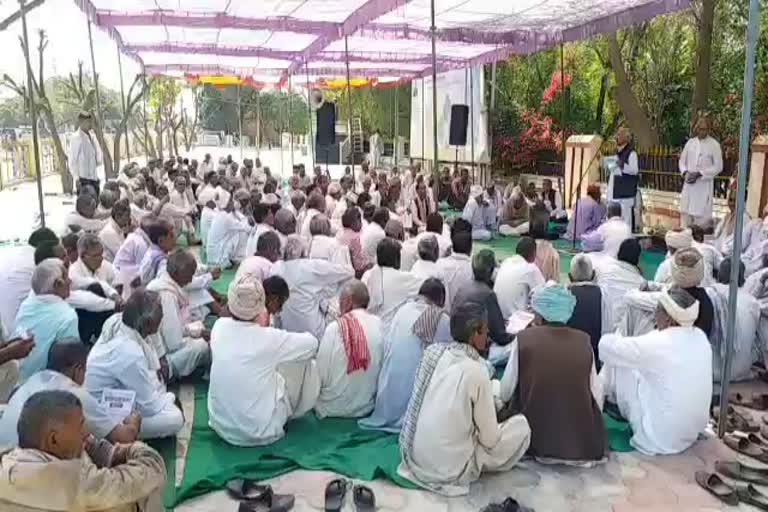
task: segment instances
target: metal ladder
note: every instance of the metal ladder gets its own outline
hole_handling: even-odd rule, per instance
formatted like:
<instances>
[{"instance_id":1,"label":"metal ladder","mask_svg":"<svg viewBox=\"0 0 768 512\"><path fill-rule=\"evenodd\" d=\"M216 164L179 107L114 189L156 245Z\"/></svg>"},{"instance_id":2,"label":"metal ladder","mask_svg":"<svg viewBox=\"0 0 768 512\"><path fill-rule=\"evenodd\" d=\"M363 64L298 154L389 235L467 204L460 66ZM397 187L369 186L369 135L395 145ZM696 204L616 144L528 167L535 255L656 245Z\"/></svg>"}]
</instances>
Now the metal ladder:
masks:
<instances>
[{"instance_id":1,"label":"metal ladder","mask_svg":"<svg viewBox=\"0 0 768 512\"><path fill-rule=\"evenodd\" d=\"M351 126L352 132L351 136L352 146L352 151L353 157L362 158L364 150L364 139L362 127L362 122L360 116L352 118Z\"/></svg>"}]
</instances>

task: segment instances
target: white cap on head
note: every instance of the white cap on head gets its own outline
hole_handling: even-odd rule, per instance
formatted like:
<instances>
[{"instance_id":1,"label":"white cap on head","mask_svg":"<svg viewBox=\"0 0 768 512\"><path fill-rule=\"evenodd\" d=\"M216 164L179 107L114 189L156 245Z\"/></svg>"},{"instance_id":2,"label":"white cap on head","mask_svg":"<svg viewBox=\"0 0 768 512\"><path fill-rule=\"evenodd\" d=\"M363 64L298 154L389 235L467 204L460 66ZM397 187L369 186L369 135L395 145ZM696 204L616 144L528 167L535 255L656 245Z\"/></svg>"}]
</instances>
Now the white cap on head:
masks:
<instances>
[{"instance_id":1,"label":"white cap on head","mask_svg":"<svg viewBox=\"0 0 768 512\"><path fill-rule=\"evenodd\" d=\"M482 186L478 185L472 185L470 189L470 196L472 197L476 197L484 194L484 190Z\"/></svg>"}]
</instances>

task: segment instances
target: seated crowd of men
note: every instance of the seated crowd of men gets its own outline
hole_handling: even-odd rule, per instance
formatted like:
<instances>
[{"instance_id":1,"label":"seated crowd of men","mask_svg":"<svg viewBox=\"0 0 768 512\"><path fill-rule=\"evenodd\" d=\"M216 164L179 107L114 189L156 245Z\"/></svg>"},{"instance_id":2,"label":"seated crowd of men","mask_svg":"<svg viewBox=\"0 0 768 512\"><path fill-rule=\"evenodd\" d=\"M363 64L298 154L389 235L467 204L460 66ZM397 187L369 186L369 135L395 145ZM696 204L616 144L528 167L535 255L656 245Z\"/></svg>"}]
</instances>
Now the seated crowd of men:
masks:
<instances>
[{"instance_id":1,"label":"seated crowd of men","mask_svg":"<svg viewBox=\"0 0 768 512\"><path fill-rule=\"evenodd\" d=\"M508 470L527 454L542 462L588 466L606 461L608 447L601 412L607 401L632 425L634 447L645 454L676 454L693 444L708 422L713 379L719 379L728 296L724 285L731 271L729 217L724 220L714 244L705 244L701 230L668 232L669 256L651 282L640 271L641 248L613 203L571 262L568 284L561 284L559 255L545 235L550 220L563 221L562 203L548 182L542 192L511 186L504 194L472 185L465 171L450 183L447 200L464 211L449 227L438 212L429 177L415 169L385 173L363 167L357 177L347 171L337 183L317 168L312 178L298 165L283 188L259 162L220 160L217 169L208 156L202 164L184 161L152 162L143 170L129 164L98 196L84 186L62 238L44 227L32 233L28 246L12 250L0 274L0 319L5 342L0 350L0 442L13 448L0 454L0 501L28 510L87 510L156 503L165 475L161 458L138 440L174 436L185 423L169 382L209 371L208 426L226 442L239 446L267 445L283 437L286 422L314 410L318 417L359 418L360 428L399 433L402 461L398 473L423 487L447 495L464 494L482 472ZM748 378L761 338L761 300L768 298L766 264L751 269L740 293L732 379ZM519 239L514 256L499 262L491 249L473 250L473 240L490 238L496 232L533 234ZM135 396L133 412L117 418L102 399L109 390L130 390ZM210 286L225 267L238 267L225 296ZM492 346L506 354L501 380L489 360ZM190 249L176 248L181 234L189 245L201 244L204 266ZM745 253L750 258L765 239L757 228ZM42 482L61 482L60 492L31 492Z\"/></svg>"}]
</instances>

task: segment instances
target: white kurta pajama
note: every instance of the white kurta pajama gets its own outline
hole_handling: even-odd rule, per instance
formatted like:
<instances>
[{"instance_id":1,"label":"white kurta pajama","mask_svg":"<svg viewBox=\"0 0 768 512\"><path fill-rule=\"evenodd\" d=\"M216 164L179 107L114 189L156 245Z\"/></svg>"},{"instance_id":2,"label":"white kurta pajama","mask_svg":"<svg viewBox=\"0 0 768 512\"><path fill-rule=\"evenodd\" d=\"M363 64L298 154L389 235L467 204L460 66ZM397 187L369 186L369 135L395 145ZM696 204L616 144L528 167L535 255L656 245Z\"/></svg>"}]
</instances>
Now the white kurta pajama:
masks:
<instances>
[{"instance_id":1,"label":"white kurta pajama","mask_svg":"<svg viewBox=\"0 0 768 512\"><path fill-rule=\"evenodd\" d=\"M370 299L368 311L380 317L384 331L386 333L392 319L399 308L409 300L416 298L424 280L410 273L387 267L381 267L376 265L364 273L361 280L368 287Z\"/></svg>"},{"instance_id":2,"label":"white kurta pajama","mask_svg":"<svg viewBox=\"0 0 768 512\"><path fill-rule=\"evenodd\" d=\"M448 348L439 359L424 395L422 407L415 419L415 432L410 452L403 444L405 431L400 436L402 461L398 469L399 474L422 487L447 496L463 495L469 493L469 485L487 471L507 471L517 463L529 448L531 432L524 416L518 415L498 424L491 381L488 369L482 360L474 360L461 350Z\"/></svg>"},{"instance_id":3,"label":"white kurta pajama","mask_svg":"<svg viewBox=\"0 0 768 512\"><path fill-rule=\"evenodd\" d=\"M293 333L231 318L221 318L214 326L211 337L212 360L208 398L209 426L228 443L240 446L257 446L273 443L284 436L284 426L288 419L302 416L315 405L319 390L319 381L313 357L317 351L319 341L309 333ZM233 393L235 389L242 392Z\"/></svg>"},{"instance_id":4,"label":"white kurta pajama","mask_svg":"<svg viewBox=\"0 0 768 512\"><path fill-rule=\"evenodd\" d=\"M634 434L630 443L642 453L649 455L680 453L692 445L707 426L712 394L712 353L709 341L703 331L694 327L671 327L661 331L655 330L643 336L624 338L617 334L607 334L600 340L599 353L604 365L600 373L606 394L606 399L617 404L622 415L629 420Z\"/></svg>"},{"instance_id":5,"label":"white kurta pajama","mask_svg":"<svg viewBox=\"0 0 768 512\"><path fill-rule=\"evenodd\" d=\"M536 288L545 284L545 280L541 271L535 263L530 263L519 255L515 255L502 262L495 279L494 290L498 299L502 315L506 319L516 312L528 310L531 292Z\"/></svg>"},{"instance_id":6,"label":"white kurta pajama","mask_svg":"<svg viewBox=\"0 0 768 512\"><path fill-rule=\"evenodd\" d=\"M646 283L645 279L637 268L625 262L610 258L604 260L595 268L596 282L601 288L606 303L611 305L610 309L604 317L608 324L603 326L603 332L611 332L615 329L626 306L626 295L628 291L641 289Z\"/></svg>"},{"instance_id":7,"label":"white kurta pajama","mask_svg":"<svg viewBox=\"0 0 768 512\"><path fill-rule=\"evenodd\" d=\"M147 289L159 293L163 311L163 317L159 332L163 347L170 366L172 377L177 378L190 375L194 370L208 362L210 351L208 343L201 336L203 326L201 322L190 322L189 301L187 292L179 286L168 273L164 272L147 285Z\"/></svg>"},{"instance_id":8,"label":"white kurta pajama","mask_svg":"<svg viewBox=\"0 0 768 512\"><path fill-rule=\"evenodd\" d=\"M722 172L723 166L722 153L719 143L712 137L701 139L694 137L687 142L679 159L679 169L682 174L686 172L696 172L701 173L701 177L694 184L684 183L682 190L680 202L681 217L683 226L687 227L693 224L704 226L711 221L713 212L713 179Z\"/></svg>"},{"instance_id":9,"label":"white kurta pajama","mask_svg":"<svg viewBox=\"0 0 768 512\"><path fill-rule=\"evenodd\" d=\"M118 226L114 219L110 219L99 233L99 237L102 243L104 249L103 254L104 259L109 262L113 262L120 247L126 239L123 229Z\"/></svg>"},{"instance_id":10,"label":"white kurta pajama","mask_svg":"<svg viewBox=\"0 0 768 512\"><path fill-rule=\"evenodd\" d=\"M242 247L243 253L252 228L243 224L234 214L222 210L216 212L207 235L206 258L208 264L226 268L244 258L245 254L238 254L238 249Z\"/></svg>"},{"instance_id":11,"label":"white kurta pajama","mask_svg":"<svg viewBox=\"0 0 768 512\"><path fill-rule=\"evenodd\" d=\"M340 265L352 267L351 258L349 248L341 244L333 237L322 235L316 235L309 241L309 259L322 259Z\"/></svg>"},{"instance_id":12,"label":"white kurta pajama","mask_svg":"<svg viewBox=\"0 0 768 512\"><path fill-rule=\"evenodd\" d=\"M446 296L444 309L450 313L455 298L460 290L466 287L474 281L474 276L471 264L471 256L459 253L454 253L449 256L444 258L440 258L437 263L443 277L443 281L446 288Z\"/></svg>"},{"instance_id":13,"label":"white kurta pajama","mask_svg":"<svg viewBox=\"0 0 768 512\"><path fill-rule=\"evenodd\" d=\"M342 417L355 418L368 415L374 408L379 373L383 359L384 345L381 319L360 308L351 312L361 325L365 335L370 355L369 368L347 373L348 359L338 321L329 324L321 341L317 356L317 366L320 377L320 392L315 409L319 418L328 417Z\"/></svg>"}]
</instances>

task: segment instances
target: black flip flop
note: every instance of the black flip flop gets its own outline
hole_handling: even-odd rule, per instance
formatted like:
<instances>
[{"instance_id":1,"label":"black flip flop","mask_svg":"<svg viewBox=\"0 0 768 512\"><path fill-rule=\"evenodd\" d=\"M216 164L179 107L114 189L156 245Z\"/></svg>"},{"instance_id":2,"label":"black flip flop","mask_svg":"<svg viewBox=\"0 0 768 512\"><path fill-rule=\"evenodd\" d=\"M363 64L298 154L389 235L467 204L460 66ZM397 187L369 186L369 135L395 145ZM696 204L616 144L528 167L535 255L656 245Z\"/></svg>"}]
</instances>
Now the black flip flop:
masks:
<instances>
[{"instance_id":1,"label":"black flip flop","mask_svg":"<svg viewBox=\"0 0 768 512\"><path fill-rule=\"evenodd\" d=\"M250 501L263 499L266 493L271 492L271 486L263 484L259 484L257 481L248 479L236 479L228 482L227 481L226 488L230 496L238 500L246 500Z\"/></svg>"},{"instance_id":2,"label":"black flip flop","mask_svg":"<svg viewBox=\"0 0 768 512\"><path fill-rule=\"evenodd\" d=\"M325 512L340 512L343 506L345 500L347 487L347 481L343 479L335 479L327 484L325 491Z\"/></svg>"},{"instance_id":3,"label":"black flip flop","mask_svg":"<svg viewBox=\"0 0 768 512\"><path fill-rule=\"evenodd\" d=\"M695 479L698 485L699 485L715 497L730 506L735 506L739 504L739 498L735 489L724 482L721 477L714 473L710 473L703 471L699 471L695 473Z\"/></svg>"},{"instance_id":4,"label":"black flip flop","mask_svg":"<svg viewBox=\"0 0 768 512\"><path fill-rule=\"evenodd\" d=\"M357 512L374 512L376 509L376 500L373 491L369 487L361 485L356 485L353 489L353 500Z\"/></svg>"},{"instance_id":5,"label":"black flip flop","mask_svg":"<svg viewBox=\"0 0 768 512\"><path fill-rule=\"evenodd\" d=\"M743 488L739 488L737 491L738 497L742 502L753 506L762 510L768 511L768 495L761 492L752 485L751 484Z\"/></svg>"},{"instance_id":6,"label":"black flip flop","mask_svg":"<svg viewBox=\"0 0 768 512\"><path fill-rule=\"evenodd\" d=\"M729 478L746 482L755 483L761 485L768 485L768 468L759 468L743 464L737 461L717 461L715 464L715 471Z\"/></svg>"},{"instance_id":7,"label":"black flip flop","mask_svg":"<svg viewBox=\"0 0 768 512\"><path fill-rule=\"evenodd\" d=\"M274 494L271 486L267 486L267 491L262 494L258 499L240 501L238 512L288 512L294 507L295 501L295 495L288 495Z\"/></svg>"}]
</instances>

